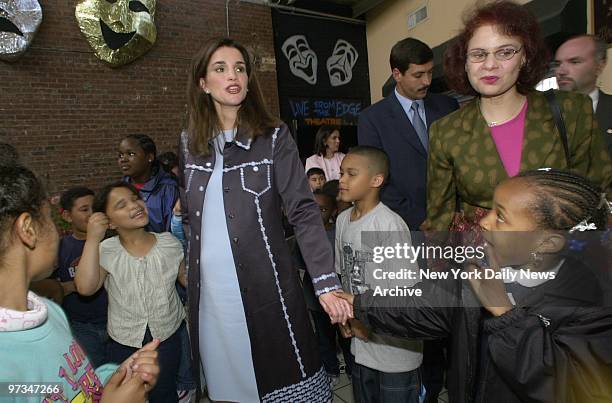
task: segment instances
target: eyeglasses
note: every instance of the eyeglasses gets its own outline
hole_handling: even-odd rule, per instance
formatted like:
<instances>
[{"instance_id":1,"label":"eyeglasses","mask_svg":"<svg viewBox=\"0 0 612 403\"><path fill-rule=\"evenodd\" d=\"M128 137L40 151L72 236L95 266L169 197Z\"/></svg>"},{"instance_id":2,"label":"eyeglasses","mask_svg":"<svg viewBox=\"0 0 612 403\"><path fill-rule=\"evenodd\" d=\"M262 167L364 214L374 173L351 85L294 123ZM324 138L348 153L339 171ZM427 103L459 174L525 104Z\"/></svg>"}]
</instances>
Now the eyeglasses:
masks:
<instances>
[{"instance_id":1,"label":"eyeglasses","mask_svg":"<svg viewBox=\"0 0 612 403\"><path fill-rule=\"evenodd\" d=\"M480 49L473 50L467 53L467 57L469 62L476 63L480 63L484 62L489 54L493 54L496 60L501 61L505 61L509 60L513 58L515 54L519 53L522 49L522 47L517 49L511 48L505 48L497 50L493 52L488 52L484 50Z\"/></svg>"}]
</instances>

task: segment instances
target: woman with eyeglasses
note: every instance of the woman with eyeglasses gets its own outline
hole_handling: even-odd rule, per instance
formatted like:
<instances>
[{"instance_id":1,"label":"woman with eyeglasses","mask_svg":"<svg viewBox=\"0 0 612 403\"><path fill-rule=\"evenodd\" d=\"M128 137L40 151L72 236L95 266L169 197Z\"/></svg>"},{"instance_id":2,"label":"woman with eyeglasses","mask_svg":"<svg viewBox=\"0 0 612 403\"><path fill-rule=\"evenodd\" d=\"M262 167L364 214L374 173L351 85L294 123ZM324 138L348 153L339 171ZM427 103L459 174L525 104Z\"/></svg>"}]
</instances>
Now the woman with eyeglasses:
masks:
<instances>
[{"instance_id":1,"label":"woman with eyeglasses","mask_svg":"<svg viewBox=\"0 0 612 403\"><path fill-rule=\"evenodd\" d=\"M460 94L475 96L473 100L456 112L437 121L430 128L430 144L428 164L427 219L422 228L430 230L464 229L475 226L491 207L493 191L498 183L523 171L543 167L550 167L575 171L585 176L610 193L612 166L593 115L591 99L578 93L558 92L553 93L567 132L567 143L563 140L547 99L544 94L533 89L548 70L549 53L535 19L526 8L511 1L497 1L473 10L466 20L464 29L445 54L444 68L449 86Z\"/></svg>"}]
</instances>

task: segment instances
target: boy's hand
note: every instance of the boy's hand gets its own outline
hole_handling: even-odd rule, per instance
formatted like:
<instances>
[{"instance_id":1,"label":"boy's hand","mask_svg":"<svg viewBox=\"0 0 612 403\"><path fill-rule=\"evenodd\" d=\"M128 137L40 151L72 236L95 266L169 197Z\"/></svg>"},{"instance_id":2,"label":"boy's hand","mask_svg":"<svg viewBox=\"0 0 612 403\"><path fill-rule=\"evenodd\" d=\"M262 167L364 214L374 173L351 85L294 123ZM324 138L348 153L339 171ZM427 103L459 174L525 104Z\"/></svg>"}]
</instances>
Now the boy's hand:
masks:
<instances>
[{"instance_id":1,"label":"boy's hand","mask_svg":"<svg viewBox=\"0 0 612 403\"><path fill-rule=\"evenodd\" d=\"M351 331L353 336L358 338L366 342L370 340L371 336L371 334L370 329L363 325L360 321L355 319L351 319L350 321L350 325Z\"/></svg>"},{"instance_id":2,"label":"boy's hand","mask_svg":"<svg viewBox=\"0 0 612 403\"><path fill-rule=\"evenodd\" d=\"M145 403L147 399L147 394L150 389L139 377L132 377L131 379L127 379L127 370L125 367L121 366L112 376L105 386L103 392L100 402L103 403Z\"/></svg>"},{"instance_id":3,"label":"boy's hand","mask_svg":"<svg viewBox=\"0 0 612 403\"><path fill-rule=\"evenodd\" d=\"M345 323L347 324L338 324L340 331L341 335L345 338L352 338L354 335L351 328L350 322Z\"/></svg>"},{"instance_id":4,"label":"boy's hand","mask_svg":"<svg viewBox=\"0 0 612 403\"><path fill-rule=\"evenodd\" d=\"M341 290L338 290L333 292L333 294L337 297L343 299L349 303L351 307L351 311L353 309L354 301L354 296Z\"/></svg>"},{"instance_id":5,"label":"boy's hand","mask_svg":"<svg viewBox=\"0 0 612 403\"><path fill-rule=\"evenodd\" d=\"M158 362L158 353L156 350L160 343L160 339L154 339L133 354L120 365L126 370L126 376L122 383L122 385L134 377L139 378L149 386L147 390L151 389L156 385L160 370Z\"/></svg>"},{"instance_id":6,"label":"boy's hand","mask_svg":"<svg viewBox=\"0 0 612 403\"><path fill-rule=\"evenodd\" d=\"M321 305L325 311L329 316L332 324L339 323L346 324L346 320L353 317L351 306L345 301L337 297L333 292L329 292L323 294L319 296L319 301Z\"/></svg>"},{"instance_id":7,"label":"boy's hand","mask_svg":"<svg viewBox=\"0 0 612 403\"><path fill-rule=\"evenodd\" d=\"M96 212L89 217L87 228L87 239L92 240L97 242L101 242L104 238L106 232L109 227L109 219L105 214L100 212Z\"/></svg>"}]
</instances>

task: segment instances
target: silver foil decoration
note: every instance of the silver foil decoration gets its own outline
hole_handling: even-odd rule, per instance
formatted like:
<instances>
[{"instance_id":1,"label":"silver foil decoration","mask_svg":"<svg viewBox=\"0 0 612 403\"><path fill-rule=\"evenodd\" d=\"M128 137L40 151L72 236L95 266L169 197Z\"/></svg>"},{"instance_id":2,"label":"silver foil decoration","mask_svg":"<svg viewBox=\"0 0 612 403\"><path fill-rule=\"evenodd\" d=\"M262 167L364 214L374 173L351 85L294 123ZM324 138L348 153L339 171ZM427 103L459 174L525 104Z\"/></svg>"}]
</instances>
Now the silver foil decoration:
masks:
<instances>
[{"instance_id":1,"label":"silver foil decoration","mask_svg":"<svg viewBox=\"0 0 612 403\"><path fill-rule=\"evenodd\" d=\"M7 61L15 61L24 54L30 45L42 21L42 8L37 0L0 0L0 60Z\"/></svg>"},{"instance_id":2,"label":"silver foil decoration","mask_svg":"<svg viewBox=\"0 0 612 403\"><path fill-rule=\"evenodd\" d=\"M97 57L115 67L126 64L141 56L151 48L156 40L156 28L154 20L156 0L79 0L76 5L75 14L80 30L95 53Z\"/></svg>"}]
</instances>

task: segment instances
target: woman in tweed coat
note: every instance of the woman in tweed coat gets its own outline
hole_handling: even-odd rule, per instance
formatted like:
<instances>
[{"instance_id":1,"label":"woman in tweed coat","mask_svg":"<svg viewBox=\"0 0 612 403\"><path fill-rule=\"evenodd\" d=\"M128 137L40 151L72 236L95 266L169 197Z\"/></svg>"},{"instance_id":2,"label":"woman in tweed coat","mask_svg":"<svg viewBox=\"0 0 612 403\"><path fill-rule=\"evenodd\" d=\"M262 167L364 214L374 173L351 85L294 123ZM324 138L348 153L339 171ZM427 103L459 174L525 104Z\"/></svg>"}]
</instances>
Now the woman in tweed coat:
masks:
<instances>
[{"instance_id":1,"label":"woman in tweed coat","mask_svg":"<svg viewBox=\"0 0 612 403\"><path fill-rule=\"evenodd\" d=\"M574 93L554 92L567 129L569 166L566 158L562 141L545 96L534 90L535 85L542 79L548 67L547 49L535 18L522 6L509 1L501 1L477 8L466 22L464 30L445 55L444 65L448 83L458 92L476 96L474 100L459 110L435 122L430 129L430 146L428 164L427 219L423 228L443 231L449 228L457 210L462 210L468 223L476 224L485 210L491 208L493 192L497 184L518 172L543 167L569 169L590 179L609 193L612 174L612 166L594 117L590 98Z\"/></svg>"}]
</instances>

